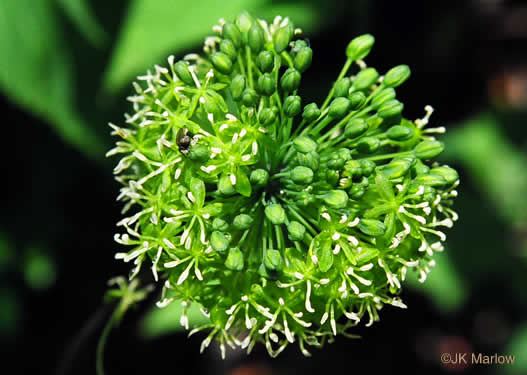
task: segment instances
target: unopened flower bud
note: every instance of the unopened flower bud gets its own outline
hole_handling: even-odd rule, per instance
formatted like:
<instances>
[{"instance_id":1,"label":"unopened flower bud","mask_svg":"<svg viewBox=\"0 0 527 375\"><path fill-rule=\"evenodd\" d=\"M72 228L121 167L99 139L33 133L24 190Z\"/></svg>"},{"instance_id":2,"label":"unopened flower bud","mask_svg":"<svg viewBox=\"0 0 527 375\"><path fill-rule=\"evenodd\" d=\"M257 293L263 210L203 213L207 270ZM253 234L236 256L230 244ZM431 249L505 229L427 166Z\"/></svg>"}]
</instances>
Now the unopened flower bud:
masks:
<instances>
[{"instance_id":1,"label":"unopened flower bud","mask_svg":"<svg viewBox=\"0 0 527 375\"><path fill-rule=\"evenodd\" d=\"M350 101L350 110L353 111L360 109L366 101L366 97L362 92L358 91L350 94L348 97Z\"/></svg>"},{"instance_id":2,"label":"unopened flower bud","mask_svg":"<svg viewBox=\"0 0 527 375\"><path fill-rule=\"evenodd\" d=\"M242 39L240 30L239 29L235 24L231 23L225 23L223 26L223 30L222 34L225 39L231 40L235 47L240 47Z\"/></svg>"},{"instance_id":3,"label":"unopened flower bud","mask_svg":"<svg viewBox=\"0 0 527 375\"><path fill-rule=\"evenodd\" d=\"M254 22L253 18L248 12L244 11L237 17L235 22L241 33L247 33L250 29Z\"/></svg>"},{"instance_id":4,"label":"unopened flower bud","mask_svg":"<svg viewBox=\"0 0 527 375\"><path fill-rule=\"evenodd\" d=\"M376 164L373 161L365 159L360 161L360 166L361 174L364 176L370 176L373 172L375 168Z\"/></svg>"},{"instance_id":5,"label":"unopened flower bud","mask_svg":"<svg viewBox=\"0 0 527 375\"><path fill-rule=\"evenodd\" d=\"M174 66L174 70L179 79L185 83L189 85L193 85L194 83L192 76L189 70L189 67L187 63L183 61L178 61Z\"/></svg>"},{"instance_id":6,"label":"unopened flower bud","mask_svg":"<svg viewBox=\"0 0 527 375\"><path fill-rule=\"evenodd\" d=\"M293 241L301 241L304 237L306 230L305 226L300 223L296 221L291 221L287 227L288 233L288 238Z\"/></svg>"},{"instance_id":7,"label":"unopened flower bud","mask_svg":"<svg viewBox=\"0 0 527 375\"><path fill-rule=\"evenodd\" d=\"M344 77L335 84L334 95L336 97L347 97L348 95L349 89L351 85L350 79L348 77Z\"/></svg>"},{"instance_id":8,"label":"unopened flower bud","mask_svg":"<svg viewBox=\"0 0 527 375\"><path fill-rule=\"evenodd\" d=\"M455 182L459 179L459 176L456 170L447 166L440 166L442 167L437 167L430 170L430 173L433 174L439 175L441 176L446 180L447 184L451 184Z\"/></svg>"},{"instance_id":9,"label":"unopened flower bud","mask_svg":"<svg viewBox=\"0 0 527 375\"><path fill-rule=\"evenodd\" d=\"M250 107L256 106L256 105L258 101L259 97L257 93L253 88L247 87L243 92L241 97L242 101L245 106Z\"/></svg>"},{"instance_id":10,"label":"unopened flower bud","mask_svg":"<svg viewBox=\"0 0 527 375\"><path fill-rule=\"evenodd\" d=\"M277 111L278 111L276 107L272 107L270 108L265 108L260 112L259 117L259 123L265 126L268 126L275 122L275 121L277 117Z\"/></svg>"},{"instance_id":11,"label":"unopened flower bud","mask_svg":"<svg viewBox=\"0 0 527 375\"><path fill-rule=\"evenodd\" d=\"M328 113L329 116L335 119L339 119L343 117L348 113L350 106L350 100L344 97L334 98L333 100L329 106Z\"/></svg>"},{"instance_id":12,"label":"unopened flower bud","mask_svg":"<svg viewBox=\"0 0 527 375\"><path fill-rule=\"evenodd\" d=\"M304 153L298 153L297 156L297 161L299 165L305 166L309 168L314 171L318 170L320 162L320 159L319 154L315 151L310 151L312 152Z\"/></svg>"},{"instance_id":13,"label":"unopened flower bud","mask_svg":"<svg viewBox=\"0 0 527 375\"><path fill-rule=\"evenodd\" d=\"M345 128L345 134L348 138L352 139L360 136L365 133L368 129L369 127L367 123L364 119L360 118L355 118L357 119L353 119L348 122Z\"/></svg>"},{"instance_id":14,"label":"unopened flower bud","mask_svg":"<svg viewBox=\"0 0 527 375\"><path fill-rule=\"evenodd\" d=\"M273 54L269 51L261 51L258 56L257 59L257 65L260 70L264 73L273 71L274 65L274 58Z\"/></svg>"},{"instance_id":15,"label":"unopened flower bud","mask_svg":"<svg viewBox=\"0 0 527 375\"><path fill-rule=\"evenodd\" d=\"M301 79L301 75L299 71L294 68L288 68L284 73L281 78L280 83L284 91L288 92L292 92L298 88L300 84Z\"/></svg>"},{"instance_id":16,"label":"unopened flower bud","mask_svg":"<svg viewBox=\"0 0 527 375\"><path fill-rule=\"evenodd\" d=\"M269 179L269 172L264 169L256 169L251 172L250 177L250 182L254 184L262 186L266 185Z\"/></svg>"},{"instance_id":17,"label":"unopened flower bud","mask_svg":"<svg viewBox=\"0 0 527 375\"><path fill-rule=\"evenodd\" d=\"M198 144L192 147L191 147L189 152L187 156L190 160L197 161L203 163L209 160L210 156L210 152L209 147L208 147L204 145Z\"/></svg>"},{"instance_id":18,"label":"unopened flower bud","mask_svg":"<svg viewBox=\"0 0 527 375\"><path fill-rule=\"evenodd\" d=\"M402 103L395 99L386 102L381 105L378 110L378 116L384 119L387 118L395 116L400 115L404 107L403 103Z\"/></svg>"},{"instance_id":19,"label":"unopened flower bud","mask_svg":"<svg viewBox=\"0 0 527 375\"><path fill-rule=\"evenodd\" d=\"M369 53L375 41L374 37L369 34L365 34L360 36L353 39L348 45L346 51L347 58L353 61L364 59Z\"/></svg>"},{"instance_id":20,"label":"unopened flower bud","mask_svg":"<svg viewBox=\"0 0 527 375\"><path fill-rule=\"evenodd\" d=\"M272 204L268 205L265 209L265 214L267 218L271 223L276 225L283 224L286 220L286 214L283 208L280 204L276 203L277 204Z\"/></svg>"},{"instance_id":21,"label":"unopened flower bud","mask_svg":"<svg viewBox=\"0 0 527 375\"><path fill-rule=\"evenodd\" d=\"M244 76L240 74L234 77L231 83L231 89L232 95L235 100L239 100L242 96L242 94L245 89L246 84L246 80Z\"/></svg>"},{"instance_id":22,"label":"unopened flower bud","mask_svg":"<svg viewBox=\"0 0 527 375\"><path fill-rule=\"evenodd\" d=\"M309 47L304 47L299 50L296 54L294 58L294 65L297 70L302 73L306 71L309 67L311 65L313 52L311 48Z\"/></svg>"},{"instance_id":23,"label":"unopened flower bud","mask_svg":"<svg viewBox=\"0 0 527 375\"><path fill-rule=\"evenodd\" d=\"M248 33L248 43L251 49L254 53L258 53L259 52L263 49L265 42L265 37L263 29L261 28L259 24L255 22L251 27Z\"/></svg>"},{"instance_id":24,"label":"unopened flower bud","mask_svg":"<svg viewBox=\"0 0 527 375\"><path fill-rule=\"evenodd\" d=\"M414 151L416 157L420 159L432 159L439 155L444 149L444 145L442 142L435 140L427 140L421 142L415 146Z\"/></svg>"},{"instance_id":25,"label":"unopened flower bud","mask_svg":"<svg viewBox=\"0 0 527 375\"><path fill-rule=\"evenodd\" d=\"M229 74L232 70L232 62L231 60L225 53L221 52L216 52L211 55L211 61L215 68L221 73L225 74Z\"/></svg>"},{"instance_id":26,"label":"unopened flower bud","mask_svg":"<svg viewBox=\"0 0 527 375\"><path fill-rule=\"evenodd\" d=\"M308 153L317 149L317 144L314 140L307 136L300 136L296 138L295 138L293 142L293 144L296 150L303 153Z\"/></svg>"},{"instance_id":27,"label":"unopened flower bud","mask_svg":"<svg viewBox=\"0 0 527 375\"><path fill-rule=\"evenodd\" d=\"M228 175L223 175L219 178L218 185L218 190L221 194L226 195L231 195L235 193L235 189Z\"/></svg>"},{"instance_id":28,"label":"unopened flower bud","mask_svg":"<svg viewBox=\"0 0 527 375\"><path fill-rule=\"evenodd\" d=\"M243 269L244 265L244 257L242 253L238 247L233 247L235 248L230 248L225 263L226 268L227 268L234 271L240 271Z\"/></svg>"},{"instance_id":29,"label":"unopened flower bud","mask_svg":"<svg viewBox=\"0 0 527 375\"><path fill-rule=\"evenodd\" d=\"M342 208L346 207L349 198L346 192L342 190L331 190L323 196L323 200L331 207L336 208Z\"/></svg>"},{"instance_id":30,"label":"unopened flower bud","mask_svg":"<svg viewBox=\"0 0 527 375\"><path fill-rule=\"evenodd\" d=\"M301 98L298 96L288 96L285 100L283 106L284 114L288 117L293 117L299 114L301 110Z\"/></svg>"},{"instance_id":31,"label":"unopened flower bud","mask_svg":"<svg viewBox=\"0 0 527 375\"><path fill-rule=\"evenodd\" d=\"M304 107L304 110L302 115L303 119L309 123L315 120L320 116L321 112L316 103L310 103Z\"/></svg>"},{"instance_id":32,"label":"unopened flower bud","mask_svg":"<svg viewBox=\"0 0 527 375\"><path fill-rule=\"evenodd\" d=\"M406 126L398 125L393 125L386 133L386 135L389 139L397 141L404 141L412 138L414 134L414 132L412 128Z\"/></svg>"},{"instance_id":33,"label":"unopened flower bud","mask_svg":"<svg viewBox=\"0 0 527 375\"><path fill-rule=\"evenodd\" d=\"M234 44L231 40L225 39L223 39L220 43L219 47L221 52L228 56L231 60L235 60L237 56L237 52L236 48Z\"/></svg>"},{"instance_id":34,"label":"unopened flower bud","mask_svg":"<svg viewBox=\"0 0 527 375\"><path fill-rule=\"evenodd\" d=\"M260 92L263 95L268 96L272 95L275 91L276 87L276 83L271 73L264 73L259 77L258 82L258 88Z\"/></svg>"},{"instance_id":35,"label":"unopened flower bud","mask_svg":"<svg viewBox=\"0 0 527 375\"><path fill-rule=\"evenodd\" d=\"M229 245L229 239L222 232L218 231L213 231L210 237L210 243L213 249L221 253L225 252L227 249Z\"/></svg>"},{"instance_id":36,"label":"unopened flower bud","mask_svg":"<svg viewBox=\"0 0 527 375\"><path fill-rule=\"evenodd\" d=\"M414 182L420 185L424 185L434 187L439 187L447 185L447 183L446 179L442 176L438 174L428 173L429 174L425 174L417 176L414 180Z\"/></svg>"},{"instance_id":37,"label":"unopened flower bud","mask_svg":"<svg viewBox=\"0 0 527 375\"><path fill-rule=\"evenodd\" d=\"M375 219L368 219L362 218L364 219L361 219L358 226L360 231L367 235L374 236L372 237L377 237L383 235L385 232L386 228L383 222L380 221Z\"/></svg>"},{"instance_id":38,"label":"unopened flower bud","mask_svg":"<svg viewBox=\"0 0 527 375\"><path fill-rule=\"evenodd\" d=\"M395 99L396 95L395 90L392 88L386 88L374 94L374 95L372 99L371 106L372 108L377 109L384 103L393 99Z\"/></svg>"},{"instance_id":39,"label":"unopened flower bud","mask_svg":"<svg viewBox=\"0 0 527 375\"><path fill-rule=\"evenodd\" d=\"M283 263L281 254L279 250L271 249L267 249L264 256L263 263L265 267L268 271L279 271L282 269Z\"/></svg>"},{"instance_id":40,"label":"unopened flower bud","mask_svg":"<svg viewBox=\"0 0 527 375\"><path fill-rule=\"evenodd\" d=\"M229 226L229 224L224 220L220 218L215 218L212 223L212 228L217 231L224 231L228 230Z\"/></svg>"},{"instance_id":41,"label":"unopened flower bud","mask_svg":"<svg viewBox=\"0 0 527 375\"><path fill-rule=\"evenodd\" d=\"M379 168L380 171L386 175L386 177L393 179L401 177L405 175L410 168L412 164L415 160L412 158L399 158L393 160L389 163Z\"/></svg>"},{"instance_id":42,"label":"unopened flower bud","mask_svg":"<svg viewBox=\"0 0 527 375\"><path fill-rule=\"evenodd\" d=\"M279 54L285 50L288 46L294 34L294 28L289 22L288 24L278 29L273 36L273 43L275 51Z\"/></svg>"},{"instance_id":43,"label":"unopened flower bud","mask_svg":"<svg viewBox=\"0 0 527 375\"><path fill-rule=\"evenodd\" d=\"M360 71L356 76L353 82L353 88L357 90L364 90L375 84L379 77L379 73L373 68L367 68Z\"/></svg>"},{"instance_id":44,"label":"unopened flower bud","mask_svg":"<svg viewBox=\"0 0 527 375\"><path fill-rule=\"evenodd\" d=\"M236 229L240 230L244 230L250 227L253 221L252 217L246 214L240 214L235 217L233 221L233 225Z\"/></svg>"},{"instance_id":45,"label":"unopened flower bud","mask_svg":"<svg viewBox=\"0 0 527 375\"><path fill-rule=\"evenodd\" d=\"M380 141L378 138L374 137L366 137L362 139L361 139L357 145L357 150L362 153L370 153L374 152L378 149L380 145Z\"/></svg>"},{"instance_id":46,"label":"unopened flower bud","mask_svg":"<svg viewBox=\"0 0 527 375\"><path fill-rule=\"evenodd\" d=\"M305 185L311 183L313 180L313 172L310 168L303 166L297 166L290 172L290 176L291 180L297 184Z\"/></svg>"},{"instance_id":47,"label":"unopened flower bud","mask_svg":"<svg viewBox=\"0 0 527 375\"><path fill-rule=\"evenodd\" d=\"M387 87L398 87L407 80L410 76L410 68L406 65L399 65L389 70L386 74L383 81L383 85Z\"/></svg>"}]
</instances>

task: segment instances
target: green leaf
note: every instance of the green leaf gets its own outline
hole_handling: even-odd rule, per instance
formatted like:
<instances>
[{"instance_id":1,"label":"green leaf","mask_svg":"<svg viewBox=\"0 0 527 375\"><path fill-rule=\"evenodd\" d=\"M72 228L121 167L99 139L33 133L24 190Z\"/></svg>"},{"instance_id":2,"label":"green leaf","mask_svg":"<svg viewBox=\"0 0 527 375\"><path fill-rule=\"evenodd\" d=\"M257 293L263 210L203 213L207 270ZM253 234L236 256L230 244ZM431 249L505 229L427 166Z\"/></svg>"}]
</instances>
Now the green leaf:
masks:
<instances>
[{"instance_id":1,"label":"green leaf","mask_svg":"<svg viewBox=\"0 0 527 375\"><path fill-rule=\"evenodd\" d=\"M200 179L192 177L190 183L190 188L191 192L194 197L195 201L195 205L198 209L199 208L203 207L206 193L205 186L204 182Z\"/></svg>"},{"instance_id":2,"label":"green leaf","mask_svg":"<svg viewBox=\"0 0 527 375\"><path fill-rule=\"evenodd\" d=\"M235 188L237 192L246 197L250 197L252 189L251 185L247 176L242 170L241 168L238 168L236 176L236 183Z\"/></svg>"},{"instance_id":3,"label":"green leaf","mask_svg":"<svg viewBox=\"0 0 527 375\"><path fill-rule=\"evenodd\" d=\"M135 0L131 3L108 68L104 78L104 87L109 91L115 91L121 88L136 75L155 63L165 60L169 54L179 54L200 44L206 35L211 35L211 25L217 24L219 18L232 19L243 9L254 10L265 1L236 0L219 2L214 0L194 1L190 7L187 0L165 0L149 1Z\"/></svg>"},{"instance_id":4,"label":"green leaf","mask_svg":"<svg viewBox=\"0 0 527 375\"><path fill-rule=\"evenodd\" d=\"M75 146L94 159L102 158L105 147L96 134L79 116L74 107L72 60L58 25L52 1L12 0L2 0L0 4L0 44L2 48L2 57L0 61L0 88L13 102L30 111L51 125L63 140Z\"/></svg>"},{"instance_id":5,"label":"green leaf","mask_svg":"<svg viewBox=\"0 0 527 375\"><path fill-rule=\"evenodd\" d=\"M57 1L67 15L76 26L85 38L94 46L100 46L106 40L107 36L95 17L92 10L86 0L57 0Z\"/></svg>"},{"instance_id":6,"label":"green leaf","mask_svg":"<svg viewBox=\"0 0 527 375\"><path fill-rule=\"evenodd\" d=\"M378 174L377 172L375 179L375 183L378 189L378 191L382 198L386 201L391 202L393 201L395 196L391 182L388 179L384 173L380 172Z\"/></svg>"},{"instance_id":7,"label":"green leaf","mask_svg":"<svg viewBox=\"0 0 527 375\"><path fill-rule=\"evenodd\" d=\"M152 339L167 334L179 332L184 330L184 328L180 323L180 319L183 312L183 307L179 302L175 302L162 309L155 307L147 313L145 317L140 324L140 333L144 338ZM187 311L187 316L189 320L189 328L191 329L200 326L209 322L209 319L204 316L200 310L200 305L192 302Z\"/></svg>"},{"instance_id":8,"label":"green leaf","mask_svg":"<svg viewBox=\"0 0 527 375\"><path fill-rule=\"evenodd\" d=\"M436 261L436 265L431 271L424 283L418 281L419 274L410 270L407 275L407 282L410 287L421 292L430 298L439 311L446 313L457 311L463 306L469 294L469 288L467 286L448 255L448 251L436 254L434 258Z\"/></svg>"},{"instance_id":9,"label":"green leaf","mask_svg":"<svg viewBox=\"0 0 527 375\"><path fill-rule=\"evenodd\" d=\"M332 251L331 246L332 241L328 233L321 233L314 239L315 243L314 245L315 249L315 254L318 259L318 265L321 271L325 272L329 270L333 264L333 255Z\"/></svg>"}]
</instances>

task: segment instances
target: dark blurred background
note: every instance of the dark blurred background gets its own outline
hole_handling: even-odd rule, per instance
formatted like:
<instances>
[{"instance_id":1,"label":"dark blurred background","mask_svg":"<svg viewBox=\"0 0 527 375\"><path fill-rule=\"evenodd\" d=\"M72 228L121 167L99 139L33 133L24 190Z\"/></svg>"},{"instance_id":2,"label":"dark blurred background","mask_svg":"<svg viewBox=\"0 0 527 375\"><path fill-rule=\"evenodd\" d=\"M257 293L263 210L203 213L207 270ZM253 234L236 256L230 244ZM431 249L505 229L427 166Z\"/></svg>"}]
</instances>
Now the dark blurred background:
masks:
<instances>
[{"instance_id":1,"label":"dark blurred background","mask_svg":"<svg viewBox=\"0 0 527 375\"><path fill-rule=\"evenodd\" d=\"M369 328L358 328L359 340L341 338L305 359L293 344L277 359L269 359L263 347L257 346L251 355L230 352L227 361L221 361L215 346L200 356L199 347L203 334L187 339L179 324L178 311L153 309L156 293L126 315L119 328L111 333L105 356L106 374L178 373L247 375L282 374L318 374L335 369L346 373L469 374L527 374L527 127L527 3L521 1L487 0L457 1L298 1L240 0L225 2L203 1L1 0L0 5L0 95L2 112L1 159L5 166L0 227L0 341L4 370L12 363L18 374L94 374L96 342L114 306L103 302L107 279L128 272L128 267L112 257L118 246L112 239L121 208L115 200L119 187L111 175L115 161L103 159L112 142L106 122L123 123L122 113L132 110L125 100L134 77L156 63L164 64L169 53L181 57L188 52L199 52L204 37L219 17L231 18L244 8L269 21L275 14L289 15L304 31L314 51L313 65L303 78L301 94L306 102L323 99L345 60L344 49L352 38L367 31L376 37L376 44L366 63L383 73L396 64L409 64L413 77L397 91L408 119L420 118L427 103L436 108L431 124L446 127L444 160L459 170L462 181L455 207L461 218L449 233L446 252L437 256L437 265L424 285L409 279L403 297L409 309L384 308L380 322ZM514 365L461 367L441 364L440 354L460 352L515 355Z\"/></svg>"}]
</instances>

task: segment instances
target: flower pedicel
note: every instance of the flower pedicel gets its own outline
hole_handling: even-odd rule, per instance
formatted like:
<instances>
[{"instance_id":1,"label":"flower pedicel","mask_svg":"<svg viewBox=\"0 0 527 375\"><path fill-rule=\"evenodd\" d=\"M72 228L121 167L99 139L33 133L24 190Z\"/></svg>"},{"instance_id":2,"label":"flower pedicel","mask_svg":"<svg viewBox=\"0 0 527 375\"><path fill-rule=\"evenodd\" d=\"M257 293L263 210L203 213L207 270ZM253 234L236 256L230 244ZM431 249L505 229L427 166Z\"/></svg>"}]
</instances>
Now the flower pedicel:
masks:
<instances>
[{"instance_id":1,"label":"flower pedicel","mask_svg":"<svg viewBox=\"0 0 527 375\"><path fill-rule=\"evenodd\" d=\"M134 83L136 94L127 99L133 103L133 115L126 115L126 127L111 125L114 134L122 138L107 156L123 154L114 171L122 186L118 200L126 202L115 240L130 250L116 254L116 258L132 264L131 280L146 266L163 289L159 308L171 303L198 304L210 322L191 331L206 329L210 332L200 348L205 349L214 338L219 341L223 357L226 345L252 349L256 342L263 342L271 356L276 356L290 343L297 342L303 354L309 355L306 346L320 346L338 334L349 335L353 327L363 322L367 327L379 319L378 312L384 304L406 308L398 296L407 271L418 272L423 282L434 264L433 253L441 250L446 237L440 227L451 227L458 216L451 208L459 181L456 170L432 161L445 147L433 135L445 132L443 127L427 128L432 109L427 105L425 117L413 122L402 117L403 104L396 99L395 89L411 75L407 65L396 66L383 75L363 62L375 42L371 34L354 38L346 48L347 61L323 104L305 103L299 93L303 72L309 67L314 53L288 18L276 17L271 25L242 12L233 23L222 20L213 29L215 35L205 39L204 56L192 54L177 62L171 55L167 67L157 66ZM181 324L189 328L188 316L183 312Z\"/></svg>"}]
</instances>

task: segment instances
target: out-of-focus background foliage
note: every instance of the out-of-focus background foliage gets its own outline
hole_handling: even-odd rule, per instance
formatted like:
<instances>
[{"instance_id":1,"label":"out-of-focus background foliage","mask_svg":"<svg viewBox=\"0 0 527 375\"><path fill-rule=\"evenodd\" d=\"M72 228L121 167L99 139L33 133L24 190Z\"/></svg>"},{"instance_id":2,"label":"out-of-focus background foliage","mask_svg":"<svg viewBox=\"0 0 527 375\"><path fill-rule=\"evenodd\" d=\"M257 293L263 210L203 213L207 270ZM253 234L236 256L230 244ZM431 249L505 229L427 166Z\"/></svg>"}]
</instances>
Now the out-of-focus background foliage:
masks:
<instances>
[{"instance_id":1,"label":"out-of-focus background foliage","mask_svg":"<svg viewBox=\"0 0 527 375\"><path fill-rule=\"evenodd\" d=\"M410 309L386 308L375 327L356 329L364 338L352 341L341 337L306 360L293 345L279 358L271 361L260 346L251 356L231 352L228 361L219 361L215 347L199 356L200 335L188 339L179 326L177 309L151 312L157 294L126 316L119 329L110 336L106 356L107 374L133 374L162 372L202 374L314 374L344 368L347 373L448 373L454 370L440 363L440 353L450 351L516 355L514 366L473 366L461 370L467 374L527 374L527 30L527 6L521 1L489 0L451 1L310 0L306 1L236 0L1 0L0 5L0 41L1 159L8 172L2 174L2 212L0 226L0 342L4 369L12 360L18 373L94 374L96 340L113 307L102 303L107 279L126 272L126 267L112 258L117 245L111 240L121 207L114 201L119 187L112 177L113 160L103 159L111 143L107 121L119 123L130 108L123 98L130 92L132 78L157 63L162 65L170 53L180 57L189 52L199 52L202 41L219 17L231 18L244 8L259 17L271 19L275 14L288 15L305 31L314 51L314 62L303 81L302 95L308 100L322 100L344 61L344 48L353 37L369 31L378 40L367 62L382 72L402 62L412 67L412 78L399 90L407 118L420 118L427 103L436 108L432 124L447 126L445 161L459 169L462 182L456 207L461 219L449 233L446 252L437 256L437 266L423 286L411 278L403 297Z\"/></svg>"}]
</instances>

